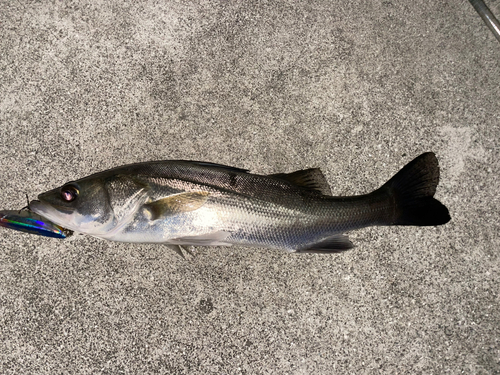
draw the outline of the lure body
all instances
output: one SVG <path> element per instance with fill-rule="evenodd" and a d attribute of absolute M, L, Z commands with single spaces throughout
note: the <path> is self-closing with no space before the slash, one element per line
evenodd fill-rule
<path fill-rule="evenodd" d="M 19 231 L 38 235 L 48 237 L 57 238 L 61 238 L 63 239 L 71 235 L 71 232 L 57 225 L 45 218 L 29 210 L 5 210 L 0 212 L 0 226 Z"/>

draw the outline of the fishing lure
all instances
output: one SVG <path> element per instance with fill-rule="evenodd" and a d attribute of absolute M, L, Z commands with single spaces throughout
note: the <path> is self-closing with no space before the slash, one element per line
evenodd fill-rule
<path fill-rule="evenodd" d="M 6 210 L 0 211 L 0 226 L 3 227 L 19 231 L 38 235 L 47 237 L 64 239 L 72 235 L 73 232 L 57 225 L 45 218 L 29 210 L 23 210 Z"/>

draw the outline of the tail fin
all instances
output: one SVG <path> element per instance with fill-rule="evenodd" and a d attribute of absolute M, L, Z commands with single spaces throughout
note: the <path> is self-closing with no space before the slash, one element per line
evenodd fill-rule
<path fill-rule="evenodd" d="M 395 203 L 395 214 L 392 225 L 404 225 L 427 226 L 441 225 L 446 223 L 451 219 L 447 208 L 437 200 L 433 198 L 439 181 L 439 168 L 438 161 L 434 153 L 428 152 L 419 156 L 405 166 L 384 185 L 379 189 L 387 191 L 394 197 Z"/>

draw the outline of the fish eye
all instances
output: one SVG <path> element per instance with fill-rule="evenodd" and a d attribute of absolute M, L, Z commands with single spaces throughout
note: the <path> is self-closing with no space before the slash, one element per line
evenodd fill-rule
<path fill-rule="evenodd" d="M 64 201 L 68 202 L 72 202 L 73 201 L 78 197 L 79 193 L 79 191 L 77 187 L 73 185 L 66 185 L 61 188 L 61 197 Z"/>

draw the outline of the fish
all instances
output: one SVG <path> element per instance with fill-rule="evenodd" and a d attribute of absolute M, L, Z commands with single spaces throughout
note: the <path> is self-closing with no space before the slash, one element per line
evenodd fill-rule
<path fill-rule="evenodd" d="M 64 239 L 72 235 L 72 232 L 55 224 L 31 211 L 22 209 L 24 210 L 4 210 L 0 211 L 0 226 L 11 229 L 47 237 Z"/>
<path fill-rule="evenodd" d="M 277 249 L 300 253 L 338 253 L 355 247 L 344 233 L 369 226 L 435 226 L 445 224 L 451 219 L 447 207 L 434 198 L 439 179 L 439 163 L 434 153 L 428 152 L 415 158 L 378 189 L 367 194 L 350 196 L 333 196 L 326 178 L 318 168 L 266 175 L 253 174 L 247 170 L 213 163 L 181 160 L 144 162 L 117 167 L 71 182 L 39 195 L 37 200 L 30 202 L 30 210 L 64 228 L 107 240 L 131 243 L 163 243 L 177 251 L 183 246 L 245 246 Z"/>

